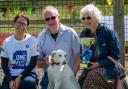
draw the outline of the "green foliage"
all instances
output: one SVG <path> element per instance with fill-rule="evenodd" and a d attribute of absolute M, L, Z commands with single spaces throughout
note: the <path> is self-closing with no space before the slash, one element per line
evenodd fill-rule
<path fill-rule="evenodd" d="M 124 8 L 124 15 L 128 15 L 128 5 L 125 5 Z"/>

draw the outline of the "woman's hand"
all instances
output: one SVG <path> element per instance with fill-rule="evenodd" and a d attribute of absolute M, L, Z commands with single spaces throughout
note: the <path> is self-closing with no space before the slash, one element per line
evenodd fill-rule
<path fill-rule="evenodd" d="M 90 66 L 91 65 L 88 69 L 93 69 L 99 67 L 99 63 L 97 62 L 90 62 Z"/>
<path fill-rule="evenodd" d="M 9 85 L 10 89 L 16 89 L 15 81 L 13 80 L 12 79 L 9 83 Z"/>
<path fill-rule="evenodd" d="M 15 80 L 16 88 L 17 89 L 20 87 L 21 77 L 22 76 L 18 76 Z"/>

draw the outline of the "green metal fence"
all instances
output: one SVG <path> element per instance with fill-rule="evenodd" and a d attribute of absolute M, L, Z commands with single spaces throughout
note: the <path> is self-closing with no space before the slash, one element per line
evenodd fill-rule
<path fill-rule="evenodd" d="M 61 18 L 61 22 L 69 26 L 74 28 L 78 33 L 83 29 L 83 27 L 79 19 L 79 14 L 81 7 L 89 3 L 94 3 L 102 10 L 103 14 L 109 17 L 111 15 L 112 17 L 112 6 L 109 6 L 106 0 L 1 0 L 0 3 L 0 34 L 5 34 L 5 38 L 6 36 L 6 34 L 10 34 L 14 33 L 14 29 L 12 27 L 12 21 L 14 17 L 17 14 L 21 12 L 22 12 L 26 13 L 29 17 L 31 21 L 31 25 L 29 27 L 29 33 L 37 35 L 45 26 L 43 19 L 42 11 L 46 5 L 52 5 L 58 8 Z M 106 20 L 110 21 L 112 20 L 108 19 Z M 0 41 L 1 43 L 3 42 L 1 41 Z"/>

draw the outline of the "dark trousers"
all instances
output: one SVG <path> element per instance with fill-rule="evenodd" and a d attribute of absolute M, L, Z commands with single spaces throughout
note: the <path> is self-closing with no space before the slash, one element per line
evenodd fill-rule
<path fill-rule="evenodd" d="M 42 79 L 40 85 L 41 83 L 42 89 L 47 89 L 48 85 L 48 75 L 46 70 L 44 73 L 44 75 Z"/>
<path fill-rule="evenodd" d="M 35 74 L 31 74 L 25 77 L 21 80 L 20 88 L 18 89 L 36 89 L 37 83 L 37 79 Z M 10 89 L 9 86 L 9 82 L 6 80 L 9 80 L 5 77 L 4 77 L 1 88 L 0 89 Z"/>

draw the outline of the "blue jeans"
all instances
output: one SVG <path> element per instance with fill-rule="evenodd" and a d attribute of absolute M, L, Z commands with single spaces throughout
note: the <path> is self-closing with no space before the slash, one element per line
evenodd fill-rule
<path fill-rule="evenodd" d="M 42 79 L 40 85 L 41 83 L 42 89 L 47 89 L 48 85 L 48 76 L 47 71 L 44 71 L 44 75 Z"/>
<path fill-rule="evenodd" d="M 36 89 L 37 81 L 36 75 L 35 74 L 31 74 L 25 77 L 21 80 L 20 88 L 18 89 Z M 4 77 L 1 88 L 0 89 L 10 89 L 9 86 L 9 82 L 8 82 L 6 77 Z M 16 78 L 15 76 L 14 80 Z"/>

